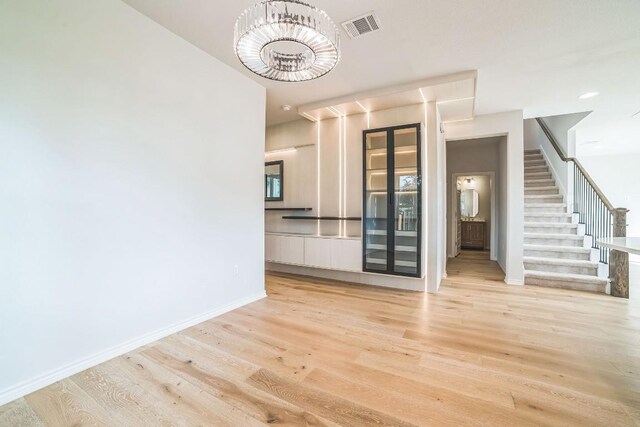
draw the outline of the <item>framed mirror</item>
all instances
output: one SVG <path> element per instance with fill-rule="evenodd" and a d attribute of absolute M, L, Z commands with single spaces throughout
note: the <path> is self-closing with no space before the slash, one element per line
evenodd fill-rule
<path fill-rule="evenodd" d="M 460 213 L 462 217 L 473 218 L 477 216 L 479 212 L 479 197 L 478 192 L 474 189 L 468 189 L 463 191 L 462 191 L 460 199 Z"/>
<path fill-rule="evenodd" d="M 265 201 L 283 201 L 283 159 L 278 161 L 265 162 Z"/>

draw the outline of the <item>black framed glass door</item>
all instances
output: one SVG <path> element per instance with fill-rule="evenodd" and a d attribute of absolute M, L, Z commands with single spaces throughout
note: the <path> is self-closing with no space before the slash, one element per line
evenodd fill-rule
<path fill-rule="evenodd" d="M 421 178 L 420 123 L 379 129 L 367 130 L 363 132 L 363 153 L 364 165 L 363 188 L 363 271 L 418 277 L 421 277 Z"/>

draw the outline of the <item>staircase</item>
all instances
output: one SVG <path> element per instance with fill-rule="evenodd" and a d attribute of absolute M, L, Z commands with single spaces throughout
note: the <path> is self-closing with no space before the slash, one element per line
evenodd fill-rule
<path fill-rule="evenodd" d="M 541 150 L 526 150 L 524 155 L 525 193 L 524 250 L 525 284 L 603 293 L 607 292 L 608 279 L 598 276 L 599 263 L 592 256 L 591 244 L 585 247 L 585 236 L 578 224 L 573 221 L 573 215 L 569 213 L 564 200 L 540 151 Z"/>

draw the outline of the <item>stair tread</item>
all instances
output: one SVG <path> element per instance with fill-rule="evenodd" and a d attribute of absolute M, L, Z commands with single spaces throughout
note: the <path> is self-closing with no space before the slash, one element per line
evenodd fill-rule
<path fill-rule="evenodd" d="M 565 213 L 559 212 L 555 213 L 551 212 L 543 212 L 539 213 L 525 213 L 525 216 L 533 216 L 554 217 L 570 217 L 573 215 L 570 213 Z"/>
<path fill-rule="evenodd" d="M 562 259 L 554 258 L 538 257 L 524 256 L 523 258 L 525 262 L 531 262 L 547 264 L 567 266 L 588 267 L 592 267 L 596 268 L 598 266 L 598 262 L 587 260 L 580 260 Z"/>
<path fill-rule="evenodd" d="M 527 207 L 566 207 L 566 203 L 525 203 L 524 206 Z"/>
<path fill-rule="evenodd" d="M 568 273 L 550 272 L 535 270 L 525 270 L 525 277 L 533 277 L 557 280 L 560 281 L 585 282 L 593 284 L 604 284 L 608 283 L 608 279 L 595 276 L 584 275 L 580 274 Z"/>

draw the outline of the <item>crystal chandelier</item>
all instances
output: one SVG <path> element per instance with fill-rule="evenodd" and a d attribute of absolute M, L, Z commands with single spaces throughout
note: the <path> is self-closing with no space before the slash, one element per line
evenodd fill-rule
<path fill-rule="evenodd" d="M 339 31 L 327 14 L 317 8 L 297 0 L 267 0 L 256 4 L 244 11 L 236 21 L 235 28 L 234 44 L 236 55 L 247 68 L 258 75 L 274 80 L 290 82 L 306 81 L 323 76 L 335 67 L 340 58 Z"/>

